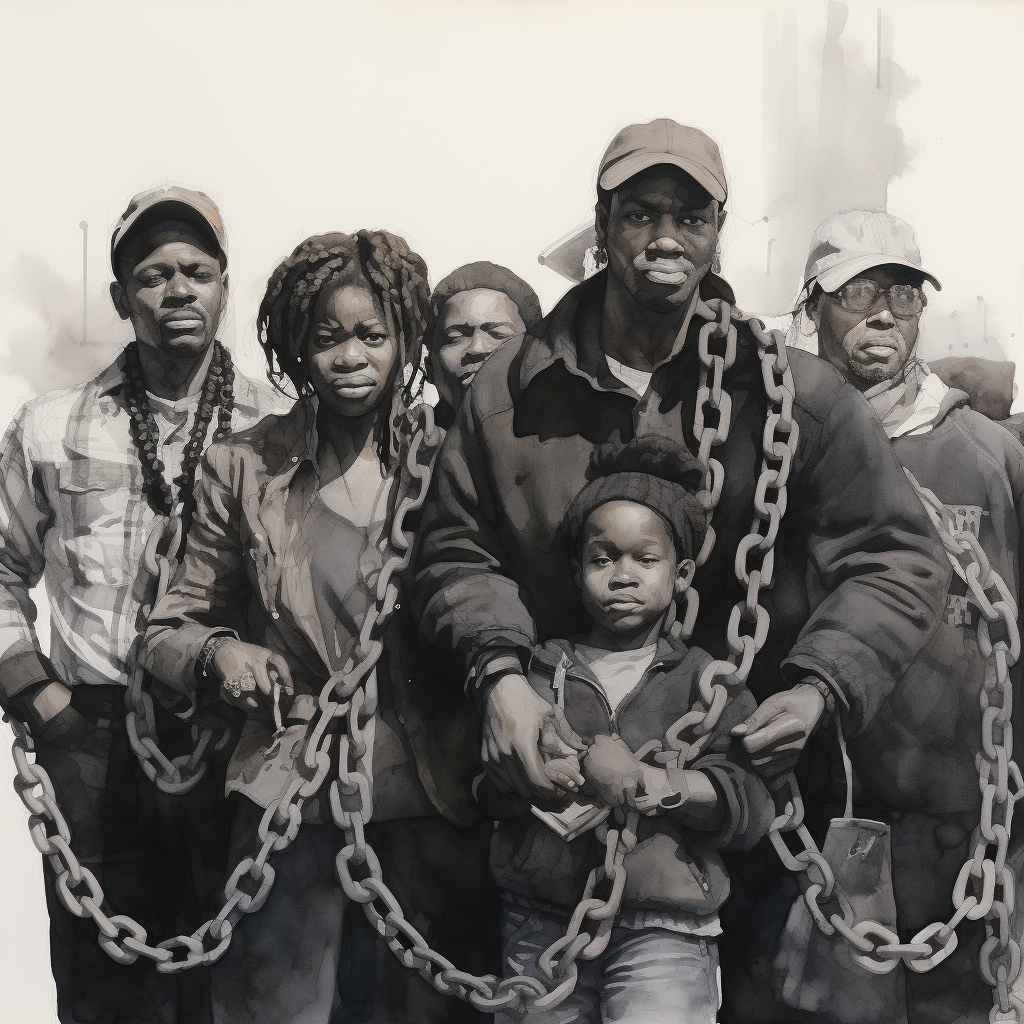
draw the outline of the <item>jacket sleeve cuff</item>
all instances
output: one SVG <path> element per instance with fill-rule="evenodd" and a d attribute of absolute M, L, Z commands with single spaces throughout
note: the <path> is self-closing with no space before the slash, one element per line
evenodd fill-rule
<path fill-rule="evenodd" d="M 16 698 L 27 696 L 26 691 L 39 689 L 42 684 L 59 680 L 56 671 L 50 660 L 25 640 L 19 640 L 10 647 L 0 659 L 0 703 L 5 711 L 16 711 L 20 700 Z"/>
<path fill-rule="evenodd" d="M 530 656 L 529 648 L 519 648 L 511 646 L 492 646 L 484 649 L 475 657 L 468 672 L 465 687 L 466 693 L 482 713 L 490 688 L 505 674 L 525 674 L 527 662 Z"/>

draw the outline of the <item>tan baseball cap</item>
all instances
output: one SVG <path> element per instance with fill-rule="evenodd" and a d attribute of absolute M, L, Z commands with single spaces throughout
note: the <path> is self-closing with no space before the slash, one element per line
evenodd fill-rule
<path fill-rule="evenodd" d="M 825 292 L 833 292 L 866 270 L 883 265 L 905 266 L 919 272 L 940 291 L 941 285 L 938 279 L 924 269 L 921 256 L 912 227 L 906 222 L 887 213 L 862 210 L 851 210 L 835 214 L 819 225 L 812 238 L 804 274 L 804 289 L 816 281 Z"/>
<path fill-rule="evenodd" d="M 176 185 L 166 184 L 148 190 L 137 195 L 131 200 L 112 231 L 110 248 L 111 266 L 115 276 L 119 275 L 118 258 L 119 251 L 144 218 L 147 225 L 151 225 L 157 219 L 152 211 L 159 209 L 167 220 L 178 220 L 195 225 L 206 232 L 211 234 L 219 249 L 219 254 L 227 264 L 227 238 L 223 220 L 218 207 L 207 194 Z"/>
<path fill-rule="evenodd" d="M 607 149 L 602 159 L 597 181 L 601 188 L 609 191 L 617 188 L 625 181 L 650 167 L 661 164 L 668 164 L 679 168 L 691 176 L 720 203 L 725 201 L 728 189 L 726 175 L 717 144 L 699 129 L 682 125 L 666 117 L 648 122 L 630 125 L 617 134 Z"/>

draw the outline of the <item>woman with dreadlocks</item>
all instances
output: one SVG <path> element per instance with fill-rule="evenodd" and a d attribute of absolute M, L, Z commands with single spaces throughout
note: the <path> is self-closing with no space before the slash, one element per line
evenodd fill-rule
<path fill-rule="evenodd" d="M 410 413 L 404 378 L 418 367 L 428 292 L 426 266 L 402 239 L 383 231 L 310 237 L 275 269 L 259 313 L 259 334 L 274 382 L 295 389 L 299 400 L 288 415 L 268 418 L 208 451 L 182 574 L 152 615 L 142 658 L 151 673 L 195 700 L 220 698 L 244 709 L 248 717 L 228 772 L 227 790 L 233 793 L 232 864 L 257 859 L 246 877 L 274 880 L 266 904 L 233 925 L 230 949 L 213 968 L 213 1010 L 218 1021 L 266 1024 L 299 1020 L 313 1024 L 386 1012 L 373 1003 L 377 945 L 363 913 L 344 915 L 348 899 L 335 874 L 335 858 L 351 839 L 341 827 L 358 808 L 374 819 L 364 832 L 408 918 L 418 924 L 460 916 L 452 892 L 487 870 L 459 836 L 479 817 L 435 738 L 446 733 L 424 719 L 437 700 L 415 694 L 430 685 L 408 639 L 415 632 L 377 591 L 383 567 L 397 551 L 389 543 L 393 529 L 408 538 L 407 506 L 420 494 L 439 438 L 422 408 Z M 417 1004 L 416 1020 L 460 1019 L 420 977 L 400 969 L 389 953 L 386 963 L 390 1019 L 406 1019 L 402 1003 Z M 261 868 L 276 836 L 283 836 L 270 873 Z M 364 624 L 384 645 L 359 644 Z M 369 776 L 365 792 L 351 781 L 350 769 Z M 357 671 L 369 659 L 374 672 Z"/>

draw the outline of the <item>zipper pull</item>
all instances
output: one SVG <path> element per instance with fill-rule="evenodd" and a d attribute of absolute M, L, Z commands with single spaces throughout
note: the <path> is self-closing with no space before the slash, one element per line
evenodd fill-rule
<path fill-rule="evenodd" d="M 552 682 L 552 688 L 555 693 L 557 706 L 564 711 L 564 687 L 567 671 L 572 663 L 563 651 L 560 660 L 555 670 Z"/>

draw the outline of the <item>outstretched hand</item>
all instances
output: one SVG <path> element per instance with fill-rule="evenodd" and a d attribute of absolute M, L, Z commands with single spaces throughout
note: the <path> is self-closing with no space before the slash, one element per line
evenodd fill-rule
<path fill-rule="evenodd" d="M 773 783 L 794 767 L 808 739 L 813 732 L 825 709 L 825 701 L 818 689 L 811 684 L 801 683 L 789 690 L 768 697 L 747 720 L 731 729 L 732 736 L 741 737 L 743 748 L 750 758 L 751 764 L 769 783 Z"/>
<path fill-rule="evenodd" d="M 489 773 L 524 798 L 554 799 L 572 786 L 565 784 L 579 774 L 572 766 L 585 746 L 568 724 L 560 708 L 553 707 L 538 694 L 522 674 L 510 673 L 500 677 L 489 690 L 484 710 L 481 758 Z M 557 769 L 550 773 L 557 781 L 553 781 L 545 765 L 545 758 Z"/>

